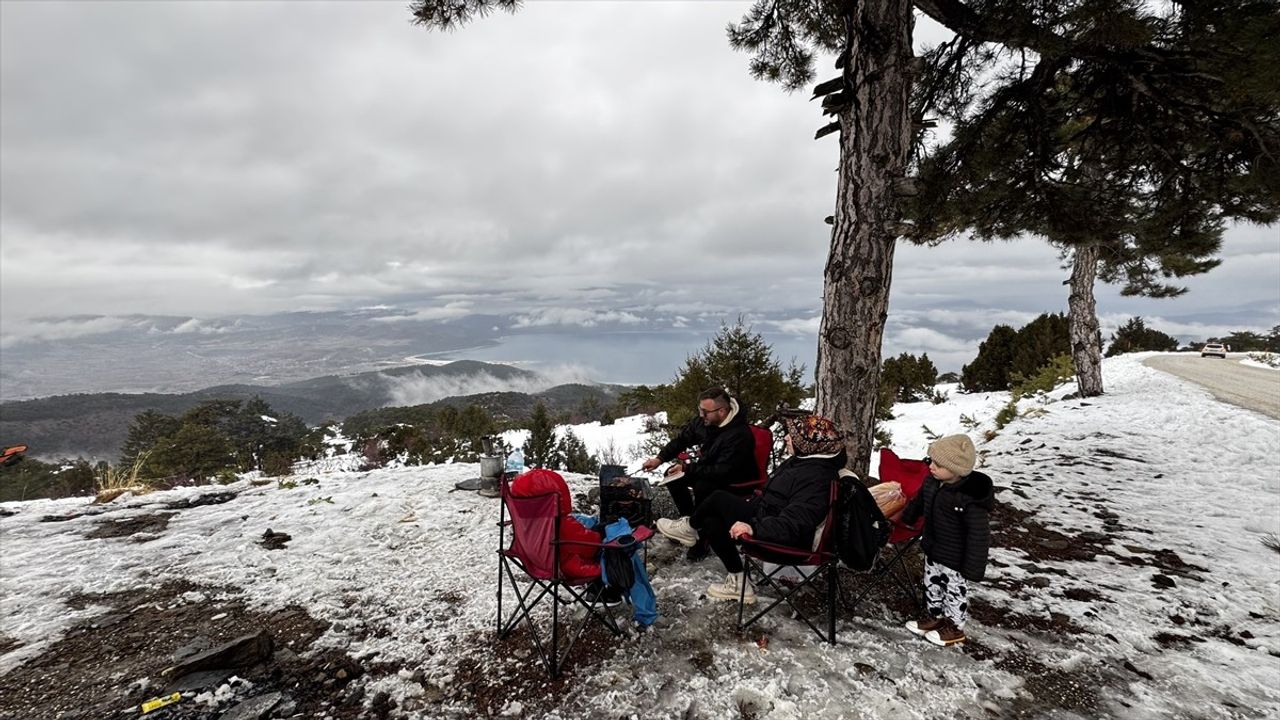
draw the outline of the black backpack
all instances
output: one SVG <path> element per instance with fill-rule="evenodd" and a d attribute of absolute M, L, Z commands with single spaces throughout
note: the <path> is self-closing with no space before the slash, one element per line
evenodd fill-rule
<path fill-rule="evenodd" d="M 853 474 L 842 474 L 839 479 L 836 511 L 834 515 L 835 529 L 835 551 L 843 565 L 857 571 L 869 571 L 890 535 L 890 526 L 869 491 Z"/>

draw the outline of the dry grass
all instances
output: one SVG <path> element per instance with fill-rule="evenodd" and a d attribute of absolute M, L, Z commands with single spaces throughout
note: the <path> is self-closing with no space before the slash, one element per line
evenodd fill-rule
<path fill-rule="evenodd" d="M 1268 533 L 1262 537 L 1261 541 L 1264 546 L 1280 554 L 1280 538 L 1275 534 Z"/>
<path fill-rule="evenodd" d="M 93 503 L 98 504 L 110 502 L 126 492 L 133 492 L 138 495 L 152 490 L 145 480 L 138 477 L 150 453 L 142 453 L 130 467 L 115 466 L 107 465 L 97 475 L 96 482 L 97 494 Z"/>

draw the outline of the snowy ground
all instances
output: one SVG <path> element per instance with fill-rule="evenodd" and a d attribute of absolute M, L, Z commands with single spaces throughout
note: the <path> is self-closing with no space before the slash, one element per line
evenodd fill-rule
<path fill-rule="evenodd" d="M 900 455 L 921 457 L 931 434 L 970 431 L 998 488 L 991 570 L 978 592 L 964 649 L 935 649 L 900 629 L 904 611 L 891 596 L 841 616 L 838 646 L 821 645 L 799 621 L 777 613 L 743 636 L 734 631 L 735 608 L 707 600 L 702 591 L 722 574 L 715 559 L 692 564 L 661 539 L 652 544 L 649 562 L 663 620 L 656 631 L 588 645 L 562 682 L 547 682 L 519 639 L 493 644 L 497 502 L 452 488 L 479 471 L 476 465 L 386 468 L 362 473 L 340 457 L 301 471 L 292 490 L 247 479 L 226 487 L 177 489 L 90 507 L 81 499 L 5 504 L 1 513 L 0 683 L 21 675 L 73 628 L 106 611 L 70 598 L 148 588 L 173 577 L 224 590 L 181 595 L 173 602 L 197 605 L 234 597 L 266 612 L 294 605 L 330 626 L 315 646 L 377 661 L 360 680 L 370 695 L 385 691 L 397 705 L 392 717 L 617 717 L 904 718 L 978 717 L 1257 718 L 1280 716 L 1280 557 L 1261 543 L 1264 535 L 1280 533 L 1280 423 L 1222 403 L 1192 385 L 1141 365 L 1142 354 L 1105 361 L 1106 396 L 1085 401 L 1064 398 L 1070 387 L 1022 404 L 1024 415 L 997 432 L 991 421 L 1007 394 L 951 395 L 947 403 L 899 405 L 889 429 Z M 622 463 L 640 457 L 637 418 L 575 430 L 593 450 L 619 448 Z M 144 520 L 165 513 L 168 521 L 125 537 L 85 538 L 109 522 Z M 174 510 L 175 503 L 216 491 L 237 493 L 227 502 Z M 267 528 L 293 536 L 283 550 L 268 550 L 256 542 Z M 0 699 L 0 716 L 31 717 Z M 593 480 L 571 475 L 573 489 L 584 493 Z"/>

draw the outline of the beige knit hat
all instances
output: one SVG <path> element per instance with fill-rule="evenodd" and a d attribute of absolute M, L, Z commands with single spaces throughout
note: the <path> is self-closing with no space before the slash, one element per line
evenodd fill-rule
<path fill-rule="evenodd" d="M 962 477 L 971 473 L 975 465 L 976 459 L 976 449 L 971 439 L 966 434 L 957 434 L 939 438 L 929 445 L 928 456 L 936 464 Z"/>

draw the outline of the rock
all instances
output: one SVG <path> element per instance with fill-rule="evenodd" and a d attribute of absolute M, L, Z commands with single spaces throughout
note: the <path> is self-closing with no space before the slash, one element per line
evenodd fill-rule
<path fill-rule="evenodd" d="M 1103 533 L 1095 531 L 1086 531 L 1077 536 L 1079 540 L 1092 543 L 1101 543 L 1109 540 L 1109 536 Z"/>
<path fill-rule="evenodd" d="M 264 720 L 283 698 L 283 694 L 279 692 L 273 692 L 264 695 L 248 699 L 239 703 L 226 712 L 219 716 L 219 720 Z"/>
<path fill-rule="evenodd" d="M 1038 544 L 1046 549 L 1058 551 L 1065 550 L 1070 547 L 1070 542 L 1065 539 L 1058 539 L 1055 538 L 1051 539 L 1041 539 Z"/>
<path fill-rule="evenodd" d="M 1153 585 L 1158 588 L 1171 588 L 1176 586 L 1176 584 L 1172 578 L 1162 574 L 1155 574 L 1152 578 Z"/>
<path fill-rule="evenodd" d="M 197 636 L 187 643 L 175 650 L 172 655 L 173 662 L 180 663 L 191 657 L 201 652 L 208 650 L 212 645 L 212 640 L 204 636 Z"/>
<path fill-rule="evenodd" d="M 1028 579 L 1026 584 L 1038 588 L 1044 588 L 1049 587 L 1052 583 L 1051 579 L 1042 575 L 1038 575 Z"/>
<path fill-rule="evenodd" d="M 256 634 L 242 636 L 222 645 L 197 654 L 173 667 L 167 674 L 174 676 L 180 676 L 203 670 L 243 667 L 253 665 L 271 656 L 273 644 L 271 635 L 264 630 Z"/>
<path fill-rule="evenodd" d="M 283 549 L 286 543 L 292 539 L 290 535 L 285 533 L 277 533 L 268 527 L 259 544 L 269 550 Z"/>
<path fill-rule="evenodd" d="M 863 675 L 868 675 L 875 674 L 877 671 L 875 667 L 869 664 L 861 662 L 855 662 L 854 667 Z"/>
<path fill-rule="evenodd" d="M 201 671 L 185 674 L 171 681 L 165 688 L 162 694 L 171 694 L 176 691 L 186 694 L 202 689 L 215 688 L 225 682 L 235 671 L 229 669 Z"/>

